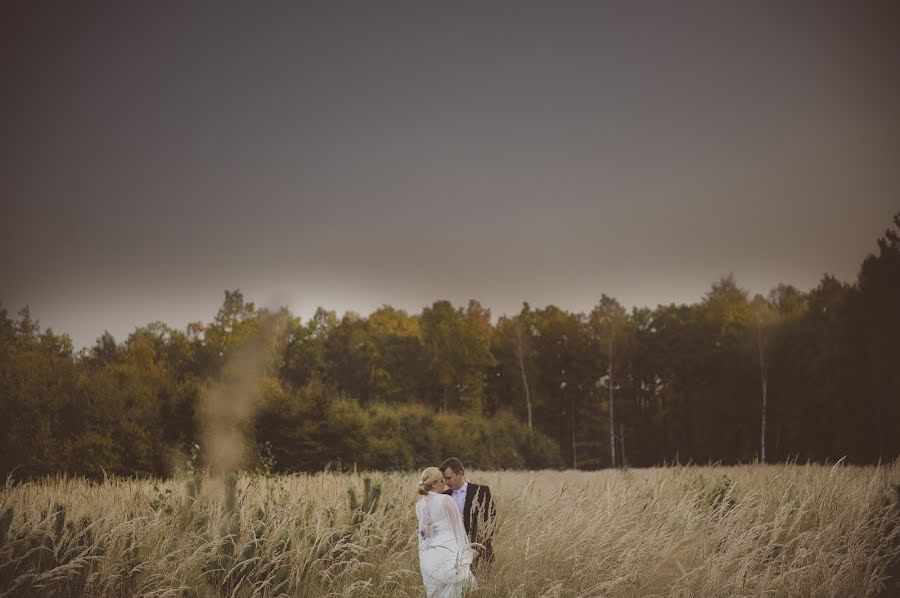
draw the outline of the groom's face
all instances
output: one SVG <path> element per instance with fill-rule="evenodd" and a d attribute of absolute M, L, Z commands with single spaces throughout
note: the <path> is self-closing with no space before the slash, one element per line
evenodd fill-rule
<path fill-rule="evenodd" d="M 451 491 L 455 491 L 461 487 L 465 481 L 465 477 L 464 472 L 455 472 L 452 468 L 448 467 L 443 473 L 445 482 Z"/>

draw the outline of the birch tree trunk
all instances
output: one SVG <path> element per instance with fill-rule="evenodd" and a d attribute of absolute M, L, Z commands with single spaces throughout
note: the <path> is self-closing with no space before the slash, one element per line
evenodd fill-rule
<path fill-rule="evenodd" d="M 766 438 L 767 384 L 767 365 L 763 340 L 761 320 L 757 319 L 757 341 L 759 356 L 761 383 L 761 396 L 762 400 L 761 419 L 761 448 L 760 459 L 762 464 L 766 464 Z"/>
<path fill-rule="evenodd" d="M 532 430 L 532 407 L 530 399 L 530 392 L 524 364 L 522 335 L 520 323 L 517 327 L 517 356 L 521 375 L 524 389 L 527 411 L 528 428 Z"/>
<path fill-rule="evenodd" d="M 616 466 L 615 426 L 614 407 L 613 365 L 613 355 L 615 332 L 615 328 L 612 326 L 611 331 L 609 347 L 608 381 L 609 387 L 610 430 L 611 463 L 613 468 Z"/>
<path fill-rule="evenodd" d="M 571 410 L 570 408 L 571 417 L 571 421 L 570 425 L 571 429 L 572 458 L 573 462 L 573 469 L 577 469 L 577 458 L 576 435 L 576 421 L 574 405 L 574 400 Z"/>
<path fill-rule="evenodd" d="M 570 436 L 572 460 L 572 468 L 577 470 L 577 458 L 576 435 L 575 425 L 576 420 L 575 413 L 575 404 L 573 395 L 569 395 L 568 404 L 566 400 L 567 395 L 566 390 L 567 384 L 566 379 L 565 370 L 561 370 L 561 374 L 562 380 L 560 384 L 562 402 L 567 405 L 569 417 Z"/>

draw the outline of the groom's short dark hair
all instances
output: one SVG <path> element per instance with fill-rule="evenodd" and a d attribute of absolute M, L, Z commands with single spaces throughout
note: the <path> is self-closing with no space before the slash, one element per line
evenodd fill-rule
<path fill-rule="evenodd" d="M 449 467 L 455 474 L 464 473 L 464 467 L 461 461 L 458 458 L 452 457 L 447 459 L 441 464 L 440 468 L 443 473 Z"/>

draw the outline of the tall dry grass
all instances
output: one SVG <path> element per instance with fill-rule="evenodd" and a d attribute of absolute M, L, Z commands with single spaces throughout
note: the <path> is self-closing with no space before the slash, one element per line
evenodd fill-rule
<path fill-rule="evenodd" d="M 490 572 L 481 572 L 475 596 L 873 596 L 885 591 L 887 569 L 900 555 L 898 507 L 899 461 L 885 467 L 811 466 L 680 467 L 597 472 L 473 472 L 469 479 L 491 485 L 500 514 L 494 542 L 497 559 Z M 143 481 L 113 480 L 98 484 L 66 477 L 4 488 L 0 497 L 0 596 L 14 596 L 423 596 L 416 552 L 414 474 L 382 473 L 363 475 L 326 473 L 269 478 L 247 477 L 203 481 L 199 490 L 193 480 Z M 363 477 L 371 478 L 373 485 L 366 495 Z"/>

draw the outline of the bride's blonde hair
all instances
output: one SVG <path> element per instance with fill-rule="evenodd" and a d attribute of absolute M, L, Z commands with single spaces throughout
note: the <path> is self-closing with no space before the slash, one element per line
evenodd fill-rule
<path fill-rule="evenodd" d="M 434 483 L 443 479 L 443 475 L 440 469 L 436 467 L 428 467 L 423 470 L 417 486 L 419 495 L 427 495 Z"/>

